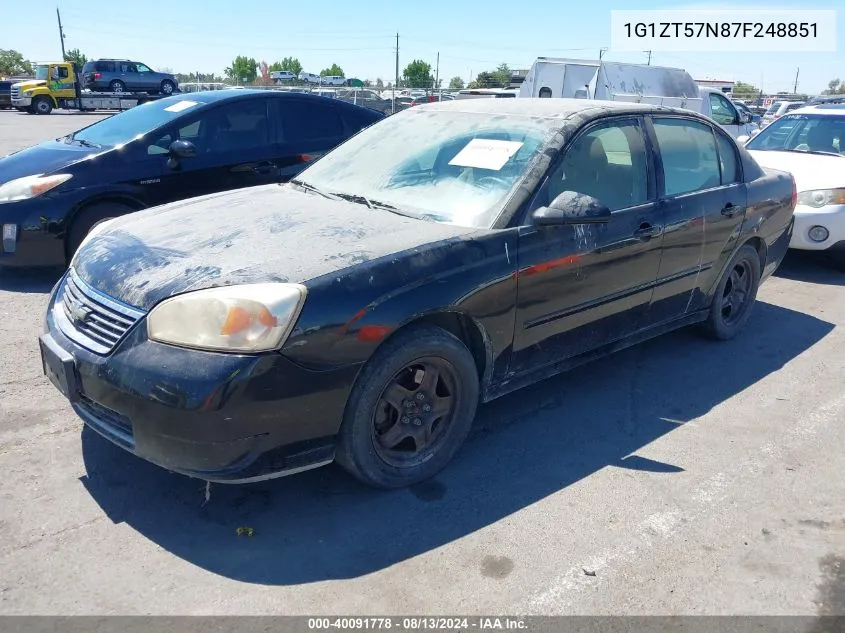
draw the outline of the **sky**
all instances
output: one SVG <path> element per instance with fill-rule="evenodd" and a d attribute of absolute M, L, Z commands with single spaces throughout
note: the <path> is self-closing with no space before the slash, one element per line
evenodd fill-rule
<path fill-rule="evenodd" d="M 234 3 L 217 0 L 150 0 L 128 5 L 113 0 L 58 0 L 67 49 L 78 48 L 90 58 L 103 57 L 128 58 L 158 69 L 221 74 L 235 56 L 244 55 L 270 63 L 287 56 L 298 57 L 305 71 L 317 73 L 336 62 L 350 78 L 391 81 L 395 73 L 395 38 L 398 31 L 400 72 L 412 59 L 422 59 L 436 68 L 439 52 L 439 76 L 446 83 L 455 75 L 466 81 L 505 62 L 512 68 L 528 68 L 537 56 L 596 59 L 600 49 L 610 47 L 610 10 L 615 9 L 669 10 L 706 5 L 628 0 L 624 2 L 563 2 L 559 0 L 477 0 L 470 2 L 427 0 L 420 2 L 373 0 L 355 3 L 344 0 L 289 4 L 270 0 L 240 0 Z M 837 15 L 837 53 L 653 52 L 651 64 L 684 68 L 696 79 L 725 79 L 751 83 L 767 92 L 792 91 L 798 71 L 798 92 L 819 93 L 833 77 L 845 80 L 845 9 L 840 1 L 827 0 L 800 4 L 801 9 L 841 9 Z M 62 57 L 56 17 L 56 0 L 27 0 L 24 10 L 4 11 L 0 20 L 0 48 L 18 50 L 31 61 L 52 61 Z M 647 53 L 609 50 L 603 54 L 608 61 L 646 63 Z M 796 9 L 798 4 L 791 2 L 744 0 L 741 9 Z"/>

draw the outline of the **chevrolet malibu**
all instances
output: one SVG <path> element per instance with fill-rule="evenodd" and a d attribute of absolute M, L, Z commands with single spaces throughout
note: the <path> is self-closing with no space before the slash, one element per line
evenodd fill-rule
<path fill-rule="evenodd" d="M 776 270 L 789 244 L 796 193 L 791 175 L 763 169 L 711 120 L 686 111 L 645 105 L 558 99 L 478 100 L 426 104 L 380 121 L 332 151 L 287 183 L 208 195 L 100 223 L 86 238 L 51 295 L 41 345 L 44 371 L 87 425 L 122 448 L 168 469 L 211 482 L 249 482 L 337 462 L 365 483 L 389 489 L 432 477 L 454 457 L 469 431 L 477 405 L 582 363 L 680 327 L 695 324 L 717 340 L 736 337 L 749 319 L 759 284 Z"/>

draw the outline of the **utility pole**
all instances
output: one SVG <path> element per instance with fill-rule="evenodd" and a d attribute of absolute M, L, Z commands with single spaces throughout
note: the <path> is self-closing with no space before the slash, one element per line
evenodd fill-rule
<path fill-rule="evenodd" d="M 603 56 L 603 54 L 609 49 L 605 48 L 600 48 L 599 55 L 599 60 L 601 63 Z"/>
<path fill-rule="evenodd" d="M 64 41 L 65 37 L 62 26 L 59 9 L 58 6 L 56 10 L 57 14 L 58 26 L 59 30 L 60 38 L 62 53 L 62 61 L 66 60 L 65 59 L 65 45 Z"/>
<path fill-rule="evenodd" d="M 652 51 L 650 50 L 646 51 L 644 51 L 648 54 L 648 58 L 647 65 L 650 65 L 652 55 Z"/>
<path fill-rule="evenodd" d="M 393 95 L 393 101 L 392 108 L 394 114 L 396 111 L 396 99 L 395 95 L 396 89 L 398 85 L 399 79 L 399 35 L 397 31 L 396 38 L 395 68 L 395 75 Z"/>
<path fill-rule="evenodd" d="M 439 83 L 438 85 L 439 79 L 439 50 L 437 53 L 436 70 L 434 87 L 435 89 L 439 89 Z"/>
<path fill-rule="evenodd" d="M 800 68 L 796 68 L 796 74 L 794 83 L 794 87 L 793 94 L 797 94 L 798 78 L 800 70 Z"/>

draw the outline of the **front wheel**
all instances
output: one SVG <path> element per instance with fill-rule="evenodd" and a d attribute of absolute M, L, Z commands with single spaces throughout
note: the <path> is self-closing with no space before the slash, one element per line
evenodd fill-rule
<path fill-rule="evenodd" d="M 413 327 L 381 346 L 362 370 L 348 401 L 340 433 L 336 458 L 340 465 L 361 481 L 374 487 L 391 489 L 411 485 L 434 476 L 451 460 L 468 435 L 478 402 L 479 380 L 475 362 L 467 347 L 453 335 L 438 327 L 426 325 Z"/>
<path fill-rule="evenodd" d="M 163 80 L 160 87 L 162 93 L 166 95 L 171 95 L 174 93 L 175 87 L 174 83 L 168 80 Z"/>
<path fill-rule="evenodd" d="M 42 96 L 36 98 L 33 102 L 31 107 L 34 113 L 40 115 L 48 115 L 52 112 L 53 106 L 51 100 L 47 97 Z"/>
<path fill-rule="evenodd" d="M 69 262 L 89 232 L 97 225 L 114 218 L 135 211 L 135 209 L 121 203 L 98 203 L 85 208 L 74 218 L 67 234 L 66 245 L 67 262 Z"/>
<path fill-rule="evenodd" d="M 749 319 L 753 305 L 756 299 L 761 273 L 761 262 L 757 250 L 747 243 L 738 250 L 731 260 L 718 284 L 704 328 L 711 337 L 720 340 L 730 340 L 739 334 Z"/>

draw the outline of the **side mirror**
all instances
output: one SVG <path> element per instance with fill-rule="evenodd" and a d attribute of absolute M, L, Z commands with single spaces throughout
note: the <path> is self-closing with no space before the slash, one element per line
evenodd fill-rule
<path fill-rule="evenodd" d="M 532 216 L 535 226 L 553 226 L 608 223 L 612 216 L 610 209 L 599 200 L 591 196 L 571 191 L 564 191 L 555 198 L 549 206 L 536 209 Z"/>
<path fill-rule="evenodd" d="M 172 142 L 169 147 L 169 151 L 170 155 L 179 158 L 188 158 L 195 157 L 197 152 L 196 146 L 190 141 L 180 139 Z"/>
<path fill-rule="evenodd" d="M 752 118 L 752 117 L 749 113 L 744 111 L 740 111 L 739 115 L 739 119 L 742 124 L 746 124 L 751 122 Z"/>
<path fill-rule="evenodd" d="M 169 169 L 174 170 L 179 169 L 179 159 L 195 157 L 197 152 L 196 146 L 190 141 L 179 139 L 169 144 L 168 153 L 167 165 Z"/>

